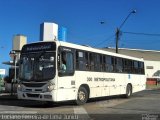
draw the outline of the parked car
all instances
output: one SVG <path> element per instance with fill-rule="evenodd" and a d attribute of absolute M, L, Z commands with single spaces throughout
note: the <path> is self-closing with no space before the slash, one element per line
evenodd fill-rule
<path fill-rule="evenodd" d="M 153 75 L 152 77 L 157 79 L 157 83 L 160 84 L 160 70 L 157 70 Z"/>

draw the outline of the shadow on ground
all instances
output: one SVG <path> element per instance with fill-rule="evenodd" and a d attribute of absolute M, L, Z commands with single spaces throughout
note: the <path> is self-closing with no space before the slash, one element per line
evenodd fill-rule
<path fill-rule="evenodd" d="M 20 107 L 35 108 L 48 108 L 63 107 L 70 107 L 77 106 L 75 102 L 76 101 L 69 101 L 56 103 L 50 102 L 35 101 L 27 100 L 19 100 L 15 97 L 17 96 L 14 96 L 10 97 L 10 95 L 7 99 L 7 96 L 0 96 L 0 105 L 15 106 Z M 126 99 L 121 96 L 111 96 L 109 97 L 105 97 L 90 99 L 89 98 L 88 103 L 101 102 L 102 100 L 102 102 L 107 100 L 120 99 Z M 160 94 L 160 90 L 156 91 L 158 90 L 154 91 L 156 90 L 152 91 L 143 91 L 142 90 L 143 94 L 141 92 L 139 93 L 132 94 L 134 95 L 132 96 L 133 98 L 138 97 L 142 97 L 146 95 L 155 94 Z M 3 98 L 6 97 L 5 99 Z"/>

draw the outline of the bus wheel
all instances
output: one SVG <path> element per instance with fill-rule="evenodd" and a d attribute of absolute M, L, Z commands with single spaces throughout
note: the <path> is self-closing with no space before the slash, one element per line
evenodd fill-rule
<path fill-rule="evenodd" d="M 44 105 L 49 106 L 53 106 L 54 104 L 54 102 L 52 101 L 48 101 L 44 102 L 47 104 Z"/>
<path fill-rule="evenodd" d="M 125 98 L 127 98 L 131 97 L 132 93 L 132 86 L 129 84 L 128 83 L 126 90 Z"/>
<path fill-rule="evenodd" d="M 86 89 L 84 88 L 86 87 L 80 87 L 78 91 L 76 103 L 78 104 L 76 105 L 82 105 L 86 103 L 88 99 L 88 93 Z"/>

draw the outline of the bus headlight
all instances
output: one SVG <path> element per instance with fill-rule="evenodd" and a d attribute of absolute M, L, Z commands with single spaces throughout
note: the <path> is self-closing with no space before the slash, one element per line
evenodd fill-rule
<path fill-rule="evenodd" d="M 17 91 L 22 91 L 23 89 L 23 88 L 22 84 L 18 84 L 17 89 L 19 90 Z"/>
<path fill-rule="evenodd" d="M 50 92 L 55 89 L 55 84 L 54 83 L 50 83 L 47 88 L 47 91 Z"/>

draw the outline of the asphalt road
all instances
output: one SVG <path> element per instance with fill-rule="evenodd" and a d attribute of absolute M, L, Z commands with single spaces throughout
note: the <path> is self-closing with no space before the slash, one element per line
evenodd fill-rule
<path fill-rule="evenodd" d="M 117 120 L 115 119 L 122 120 L 153 120 L 149 118 L 153 118 L 155 120 L 160 120 L 160 90 L 146 90 L 141 92 L 133 94 L 132 98 L 127 99 L 119 97 L 121 96 L 108 97 L 97 99 L 93 99 L 89 100 L 86 104 L 82 106 L 78 106 L 74 104 L 74 102 L 55 103 L 51 106 L 46 104 L 45 102 L 29 101 L 22 100 L 0 99 L 0 114 L 1 120 L 3 114 L 33 114 L 41 114 L 46 115 L 38 119 L 76 119 L 81 120 L 79 119 L 92 120 L 102 120 L 100 119 L 108 120 L 106 119 L 113 120 L 111 119 Z M 52 116 L 45 116 L 47 115 L 54 115 Z"/>

